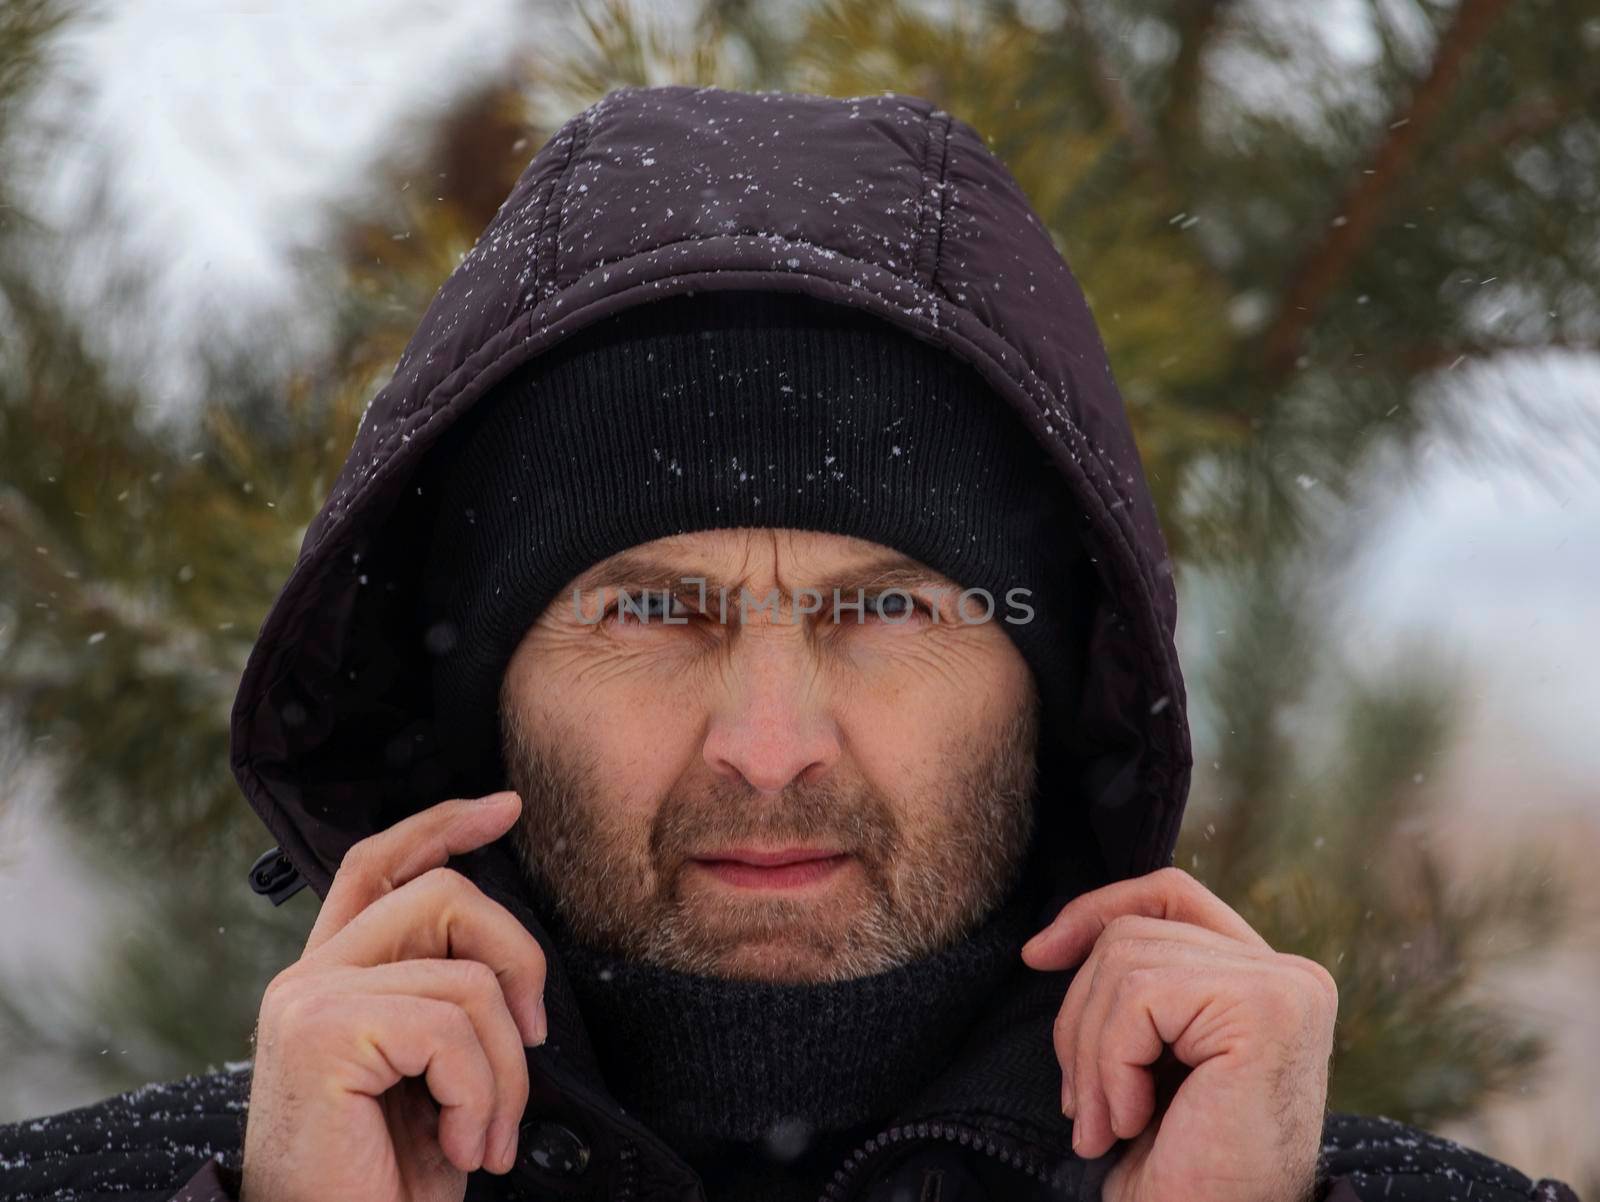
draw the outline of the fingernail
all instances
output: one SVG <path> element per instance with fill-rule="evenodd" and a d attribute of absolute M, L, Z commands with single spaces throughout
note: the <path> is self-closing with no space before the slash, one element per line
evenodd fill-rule
<path fill-rule="evenodd" d="M 1071 1117 L 1074 1107 L 1074 1095 L 1070 1082 L 1064 1078 L 1062 1083 L 1061 1098 L 1063 1112 Z"/>
<path fill-rule="evenodd" d="M 548 1020 L 544 1000 L 541 994 L 536 1002 L 534 1016 L 534 1038 L 532 1046 L 540 1046 L 545 1042 L 548 1036 Z"/>
<path fill-rule="evenodd" d="M 1072 1147 L 1075 1152 L 1079 1151 L 1081 1140 L 1081 1126 L 1075 1121 L 1073 1125 L 1072 1142 Z"/>

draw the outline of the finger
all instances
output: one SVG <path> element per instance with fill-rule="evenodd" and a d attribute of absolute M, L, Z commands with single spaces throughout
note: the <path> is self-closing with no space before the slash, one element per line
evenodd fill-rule
<path fill-rule="evenodd" d="M 1092 956 L 1072 977 L 1066 996 L 1053 1024 L 1052 1041 L 1058 1063 L 1062 1070 L 1062 1109 L 1074 1122 L 1074 1144 L 1076 1145 L 1081 1112 L 1078 1105 L 1074 1081 L 1077 1044 L 1078 1017 L 1081 1013 L 1084 999 L 1093 987 L 1093 981 L 1100 965 Z"/>
<path fill-rule="evenodd" d="M 1099 1043 L 1099 1032 L 1094 1026 L 1093 999 L 1103 996 L 1113 988 L 1109 983 L 1126 969 L 1109 963 L 1107 957 L 1097 948 L 1095 953 L 1096 967 L 1088 987 L 1077 1002 L 1081 1011 L 1064 1037 L 1070 1048 L 1063 1064 L 1070 1065 L 1071 1087 L 1075 1105 L 1073 1139 L 1073 1147 L 1082 1157 L 1091 1158 L 1102 1154 L 1114 1140 L 1110 1135 L 1106 1101 L 1101 1091 L 1095 1054 Z"/>
<path fill-rule="evenodd" d="M 436 867 L 403 884 L 359 913 L 314 954 L 318 963 L 370 966 L 412 959 L 443 958 L 479 961 L 493 970 L 525 1044 L 540 1045 L 548 1032 L 542 997 L 546 970 L 544 953 L 527 928 L 499 903 L 489 898 L 458 872 Z"/>
<path fill-rule="evenodd" d="M 1150 1010 L 1150 995 L 1163 986 L 1163 976 L 1182 970 L 1160 967 L 1146 967 L 1131 970 L 1122 976 L 1114 990 L 1115 997 L 1094 1049 L 1097 1096 L 1104 1109 L 1096 1115 L 1104 1120 L 1104 1126 L 1095 1128 L 1098 1139 L 1104 1139 L 1108 1148 L 1114 1139 L 1134 1139 L 1155 1116 L 1156 1084 L 1152 1068 L 1166 1048 Z"/>
<path fill-rule="evenodd" d="M 1026 964 L 1039 970 L 1052 971 L 1072 966 L 1084 958 L 1112 919 L 1122 915 L 1139 915 L 1190 924 L 1258 949 L 1270 951 L 1270 945 L 1245 920 L 1186 872 L 1176 868 L 1165 868 L 1136 878 L 1115 882 L 1076 897 L 1066 904 L 1051 923 L 1025 943 L 1021 953 Z"/>
<path fill-rule="evenodd" d="M 1084 1142 L 1083 1156 L 1101 1156 L 1116 1139 L 1136 1140 L 1155 1117 L 1157 1106 L 1157 1067 L 1169 1062 L 1189 1070 L 1177 1081 L 1180 1089 L 1198 1074 L 1214 1073 L 1230 1041 L 1190 1035 L 1208 1024 L 1215 1029 L 1214 1017 L 1226 1010 L 1240 1011 L 1239 1000 L 1261 989 L 1258 981 L 1239 985 L 1239 977 L 1273 972 L 1270 966 L 1257 961 L 1243 970 L 1230 970 L 1228 982 L 1237 991 L 1231 995 L 1219 991 L 1216 977 L 1169 965 L 1155 965 L 1134 969 L 1121 976 L 1092 1053 L 1099 1093 L 1104 1102 L 1105 1126 Z M 1245 1100 L 1217 1095 L 1212 1099 L 1216 1110 L 1242 1118 L 1241 1102 L 1259 1100 L 1265 1092 L 1264 1084 L 1244 1087 Z"/>
<path fill-rule="evenodd" d="M 326 980 L 327 987 L 364 999 L 375 994 L 426 997 L 454 1003 L 467 1013 L 493 1072 L 495 1100 L 488 1124 L 484 1168 L 497 1172 L 508 1171 L 514 1162 L 518 1130 L 529 1092 L 528 1068 L 524 1043 L 495 974 L 483 963 L 463 959 L 414 959 L 376 966 L 343 970 Z"/>
<path fill-rule="evenodd" d="M 1077 1034 L 1086 1000 L 1092 992 L 1102 960 L 1102 945 L 1109 944 L 1110 936 L 1100 942 L 1072 976 L 1061 1006 L 1053 1023 L 1052 1042 L 1062 1073 L 1062 1112 L 1077 1121 L 1079 1117 L 1075 1084 L 1075 1061 L 1077 1053 Z"/>
<path fill-rule="evenodd" d="M 521 799 L 514 791 L 504 791 L 477 798 L 453 799 L 432 806 L 354 844 L 344 856 L 305 946 L 305 952 L 313 952 L 374 901 L 432 868 L 443 866 L 451 856 L 465 853 L 493 841 L 512 827 L 521 809 Z"/>
<path fill-rule="evenodd" d="M 344 1083 L 351 1091 L 376 1099 L 405 1078 L 422 1076 L 430 1094 L 441 1107 L 437 1134 L 440 1148 L 452 1165 L 466 1173 L 482 1166 L 488 1120 L 494 1104 L 494 1073 L 471 1020 L 462 1008 L 445 1000 L 398 996 L 371 996 L 361 1008 L 325 1005 L 326 998 L 317 999 L 318 1013 L 337 1017 L 321 1020 L 314 1036 L 303 1039 L 302 1050 L 323 1063 L 345 1064 Z M 287 1029 L 298 1025 L 286 1019 Z"/>
<path fill-rule="evenodd" d="M 1075 1138 L 1108 1148 L 1113 1139 L 1110 1107 L 1095 1055 L 1108 1009 L 1115 1005 L 1121 978 L 1130 972 L 1157 965 L 1200 974 L 1232 973 L 1242 966 L 1260 963 L 1256 955 L 1226 937 L 1185 924 L 1136 916 L 1122 916 L 1112 921 L 1075 977 L 1056 1020 L 1055 1039 L 1058 1058 L 1063 1070 L 1063 1098 L 1072 1098 Z"/>
<path fill-rule="evenodd" d="M 1098 987 L 1097 978 L 1099 965 L 1109 956 L 1116 956 L 1120 963 L 1130 967 L 1181 959 L 1188 948 L 1201 948 L 1209 955 L 1238 953 L 1241 949 L 1236 941 L 1193 925 L 1135 915 L 1124 915 L 1110 921 L 1070 984 L 1056 1022 L 1057 1049 L 1064 1076 L 1064 1098 L 1076 1092 L 1074 1039 L 1088 1001 Z M 1147 946 L 1131 949 L 1114 946 L 1125 941 L 1133 941 Z"/>
<path fill-rule="evenodd" d="M 1102 965 L 1083 1013 L 1076 1059 L 1081 1106 L 1090 1117 L 1077 1148 L 1082 1156 L 1099 1156 L 1117 1140 L 1135 1138 L 1154 1114 L 1156 1084 L 1152 1068 L 1169 1042 L 1178 1061 L 1195 1069 L 1228 1052 L 1240 1063 L 1249 1062 L 1249 1045 L 1283 1039 L 1280 1016 L 1290 1012 L 1284 1002 L 1300 989 L 1300 973 L 1291 980 L 1278 964 L 1248 956 L 1222 955 L 1191 947 L 1180 955 L 1143 956 L 1149 945 L 1128 943 L 1119 963 Z M 1229 1110 L 1227 1099 L 1217 1099 L 1218 1109 Z"/>

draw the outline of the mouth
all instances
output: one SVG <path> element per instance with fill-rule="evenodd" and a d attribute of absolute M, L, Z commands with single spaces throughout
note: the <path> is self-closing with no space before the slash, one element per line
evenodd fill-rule
<path fill-rule="evenodd" d="M 833 849 L 791 848 L 769 851 L 743 848 L 722 850 L 692 859 L 691 863 L 722 883 L 745 889 L 792 889 L 820 882 L 832 876 L 850 861 L 851 855 Z"/>

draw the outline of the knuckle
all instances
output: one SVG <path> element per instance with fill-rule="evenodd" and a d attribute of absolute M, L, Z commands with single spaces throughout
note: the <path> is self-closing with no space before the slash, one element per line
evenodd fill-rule
<path fill-rule="evenodd" d="M 1113 987 L 1112 1000 L 1114 1007 L 1119 1010 L 1132 1005 L 1138 999 L 1145 996 L 1157 971 L 1149 966 L 1131 968 L 1121 975 Z"/>
<path fill-rule="evenodd" d="M 448 1024 L 450 1038 L 459 1043 L 474 1043 L 478 1042 L 477 1031 L 468 1012 L 462 1005 L 447 1003 L 441 1013 L 443 1020 Z"/>
<path fill-rule="evenodd" d="M 1053 1022 L 1052 1031 L 1053 1040 L 1059 1049 L 1065 1050 L 1069 1044 L 1072 1028 L 1074 1024 L 1071 1008 L 1064 1003 L 1057 1013 Z"/>
<path fill-rule="evenodd" d="M 1176 865 L 1170 865 L 1157 870 L 1156 875 L 1161 878 L 1162 883 L 1176 889 L 1191 890 L 1205 888 L 1198 879 L 1184 869 Z"/>
<path fill-rule="evenodd" d="M 445 866 L 430 868 L 417 878 L 420 887 L 431 894 L 436 893 L 450 901 L 457 901 L 476 889 L 471 884 L 460 872 Z"/>
<path fill-rule="evenodd" d="M 1271 987 L 1257 989 L 1253 999 L 1258 1010 L 1264 1014 L 1274 1027 L 1282 1029 L 1301 1029 L 1322 1010 L 1321 996 L 1306 987 L 1307 978 L 1296 970 L 1286 976 L 1273 976 Z"/>
<path fill-rule="evenodd" d="M 305 987 L 294 987 L 277 1006 L 275 1014 L 277 1027 L 284 1032 L 304 1037 L 307 1033 L 328 1025 L 334 1017 L 336 1008 L 329 997 L 319 990 Z"/>
<path fill-rule="evenodd" d="M 1303 956 L 1291 954 L 1287 957 L 1288 961 L 1308 975 L 1317 984 L 1323 1001 L 1333 1008 L 1337 1008 L 1338 1000 L 1338 989 L 1337 982 L 1332 973 L 1319 961 Z"/>
<path fill-rule="evenodd" d="M 1103 947 L 1102 956 L 1103 962 L 1120 969 L 1125 969 L 1136 961 L 1140 955 L 1140 943 L 1145 936 L 1143 922 L 1135 916 L 1121 916 L 1109 923 L 1102 939 Z"/>
<path fill-rule="evenodd" d="M 335 875 L 364 880 L 382 876 L 383 857 L 381 834 L 369 836 L 353 844 L 346 852 Z"/>
<path fill-rule="evenodd" d="M 1210 898 L 1220 902 L 1220 898 L 1197 877 L 1183 868 L 1174 865 L 1160 870 L 1165 876 L 1164 885 L 1171 893 L 1186 895 L 1191 899 Z"/>
<path fill-rule="evenodd" d="M 498 996 L 500 992 L 499 978 L 493 969 L 481 961 L 473 960 L 459 960 L 451 962 L 457 966 L 452 970 L 460 976 L 463 987 L 470 994 L 482 998 L 492 994 Z"/>
<path fill-rule="evenodd" d="M 281 1023 L 285 1012 L 302 990 L 301 975 L 295 970 L 296 966 L 292 965 L 274 976 L 264 989 L 260 1011 L 263 1022 Z"/>
<path fill-rule="evenodd" d="M 1109 939 L 1115 941 L 1125 940 L 1138 934 L 1142 921 L 1142 916 L 1131 914 L 1118 914 L 1107 921 L 1101 936 L 1102 940 Z"/>
<path fill-rule="evenodd" d="M 450 1046 L 459 1053 L 465 1049 L 480 1047 L 477 1030 L 465 1008 L 453 1002 L 435 1001 L 429 1007 L 429 1017 L 441 1043 Z"/>

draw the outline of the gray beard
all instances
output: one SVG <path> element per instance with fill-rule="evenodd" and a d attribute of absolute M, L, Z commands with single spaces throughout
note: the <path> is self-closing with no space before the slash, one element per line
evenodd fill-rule
<path fill-rule="evenodd" d="M 939 828 L 910 838 L 888 801 L 870 790 L 843 790 L 836 784 L 798 785 L 753 805 L 750 785 L 720 781 L 689 796 L 670 793 L 653 816 L 645 860 L 609 826 L 596 763 L 530 737 L 509 696 L 502 696 L 502 749 L 510 784 L 525 800 L 513 841 L 530 884 L 547 914 L 564 924 L 570 936 L 606 953 L 692 974 L 767 979 L 767 972 L 734 964 L 739 947 L 782 938 L 808 955 L 812 967 L 786 980 L 821 982 L 859 978 L 910 963 L 966 937 L 1016 885 L 1033 834 L 1039 717 L 1037 696 L 1030 691 L 1028 702 L 1004 724 L 979 758 L 954 772 L 952 804 L 935 816 Z M 854 854 L 864 871 L 865 904 L 841 923 L 820 927 L 817 904 L 779 897 L 698 896 L 691 905 L 681 889 L 681 870 L 692 853 L 709 847 L 787 842 L 841 846 Z"/>

